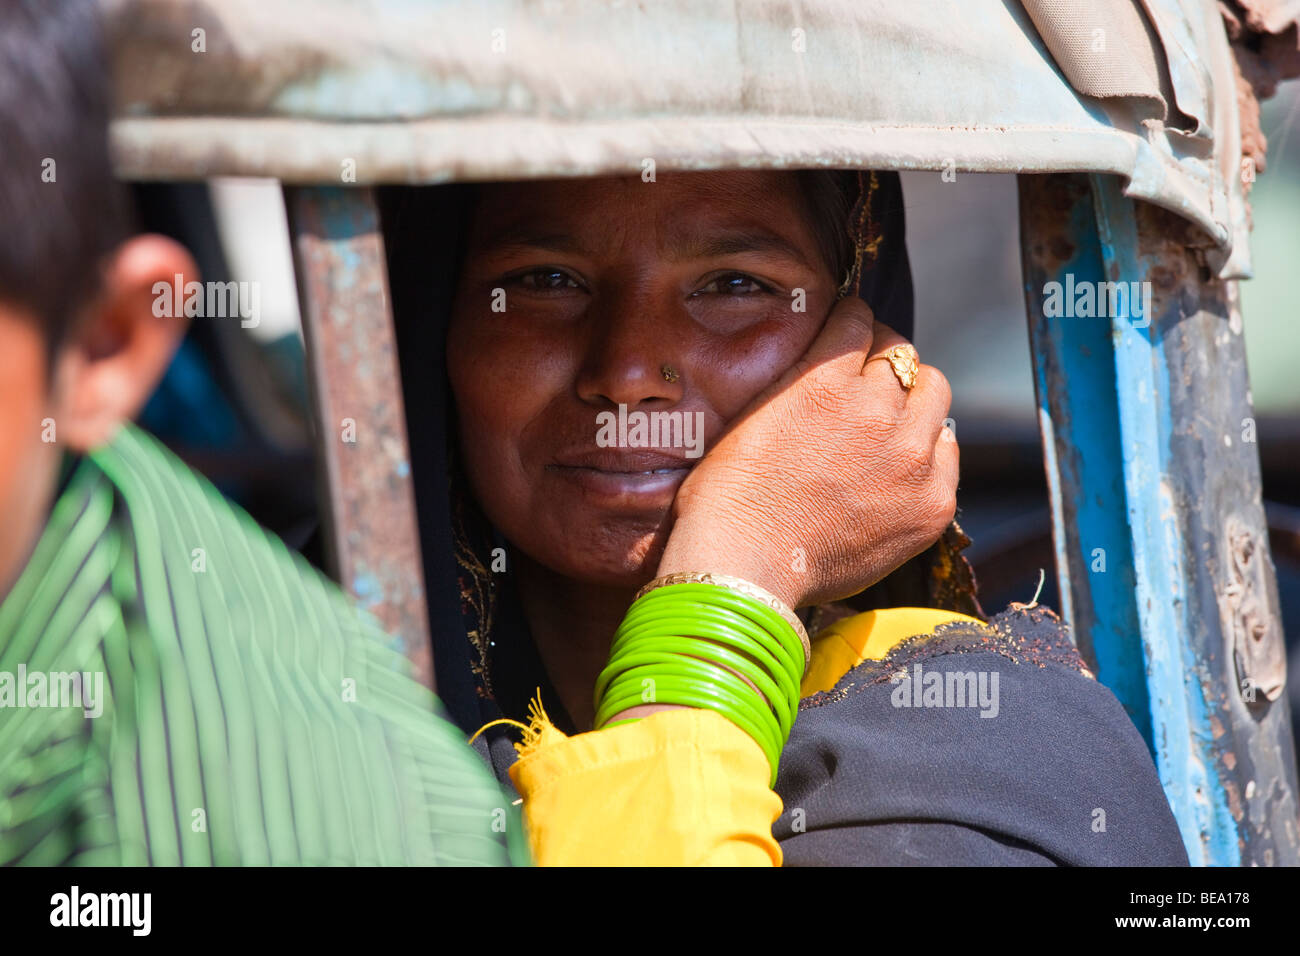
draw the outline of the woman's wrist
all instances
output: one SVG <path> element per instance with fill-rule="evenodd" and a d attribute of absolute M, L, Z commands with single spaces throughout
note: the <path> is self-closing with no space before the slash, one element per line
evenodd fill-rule
<path fill-rule="evenodd" d="M 802 570 L 793 550 L 787 555 L 782 549 L 773 547 L 774 536 L 768 534 L 766 542 L 750 541 L 750 529 L 736 528 L 736 523 L 692 515 L 680 515 L 675 523 L 657 570 L 656 577 L 685 572 L 706 572 L 744 579 L 769 592 L 794 610 L 802 603 L 806 585 L 806 572 Z"/>
<path fill-rule="evenodd" d="M 695 709 L 686 705 L 668 704 L 659 704 L 642 704 L 627 709 L 613 716 L 606 722 L 605 726 L 611 726 L 625 720 L 637 720 L 662 711 L 688 709 Z"/>

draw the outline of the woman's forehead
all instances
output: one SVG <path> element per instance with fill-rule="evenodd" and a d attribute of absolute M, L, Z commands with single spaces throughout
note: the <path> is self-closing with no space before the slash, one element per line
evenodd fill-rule
<path fill-rule="evenodd" d="M 791 171 L 746 171 L 670 172 L 647 182 L 640 175 L 483 184 L 475 205 L 471 244 L 476 251 L 508 246 L 575 247 L 591 237 L 635 233 L 666 248 L 678 257 L 715 254 L 757 246 L 805 254 L 811 236 L 798 179 Z"/>

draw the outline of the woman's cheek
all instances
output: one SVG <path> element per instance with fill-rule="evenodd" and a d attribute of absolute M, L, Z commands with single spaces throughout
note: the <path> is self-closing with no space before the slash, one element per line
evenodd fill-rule
<path fill-rule="evenodd" d="M 765 319 L 720 340 L 702 343 L 697 352 L 696 367 L 702 370 L 698 381 L 709 393 L 710 405 L 726 420 L 738 413 L 764 389 L 781 377 L 807 350 L 823 323 L 816 313 L 809 313 L 775 312 Z"/>
<path fill-rule="evenodd" d="M 478 357 L 458 376 L 453 376 L 453 386 L 461 427 L 461 442 L 466 459 L 475 463 L 485 472 L 500 468 L 514 457 L 513 449 L 530 412 L 529 395 L 518 386 L 524 383 L 508 382 L 511 357 L 504 355 L 497 358 Z"/>
<path fill-rule="evenodd" d="M 530 428 L 546 416 L 549 406 L 564 386 L 566 344 L 552 336 L 539 335 L 535 324 L 495 322 L 487 319 L 472 327 L 454 328 L 448 344 L 448 368 L 459 417 L 463 456 L 482 498 L 492 498 L 504 493 L 516 498 L 523 490 L 513 487 L 522 481 L 538 449 L 527 447 Z"/>

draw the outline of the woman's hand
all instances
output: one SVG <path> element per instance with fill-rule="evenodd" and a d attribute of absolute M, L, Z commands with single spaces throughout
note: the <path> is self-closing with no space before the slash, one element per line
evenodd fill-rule
<path fill-rule="evenodd" d="M 867 361 L 906 340 L 874 320 L 870 308 L 857 297 L 839 301 L 805 356 L 754 401 L 692 471 L 674 499 L 675 523 L 657 573 L 705 571 L 747 578 L 796 607 L 845 597 L 866 588 L 933 543 L 953 519 L 958 471 L 958 444 L 943 424 L 952 400 L 948 383 L 938 370 L 922 364 L 914 388 L 905 392 L 887 360 Z"/>

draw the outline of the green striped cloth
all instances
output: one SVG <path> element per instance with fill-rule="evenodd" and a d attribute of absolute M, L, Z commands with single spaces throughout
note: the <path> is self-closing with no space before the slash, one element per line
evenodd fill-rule
<path fill-rule="evenodd" d="M 406 663 L 374 621 L 354 608 L 334 586 L 143 432 L 127 426 L 112 443 L 80 462 L 28 564 L 0 608 L 0 862 L 48 865 L 499 864 L 510 862 L 505 828 L 518 820 L 485 766 L 442 713 L 432 693 L 407 676 Z"/>

